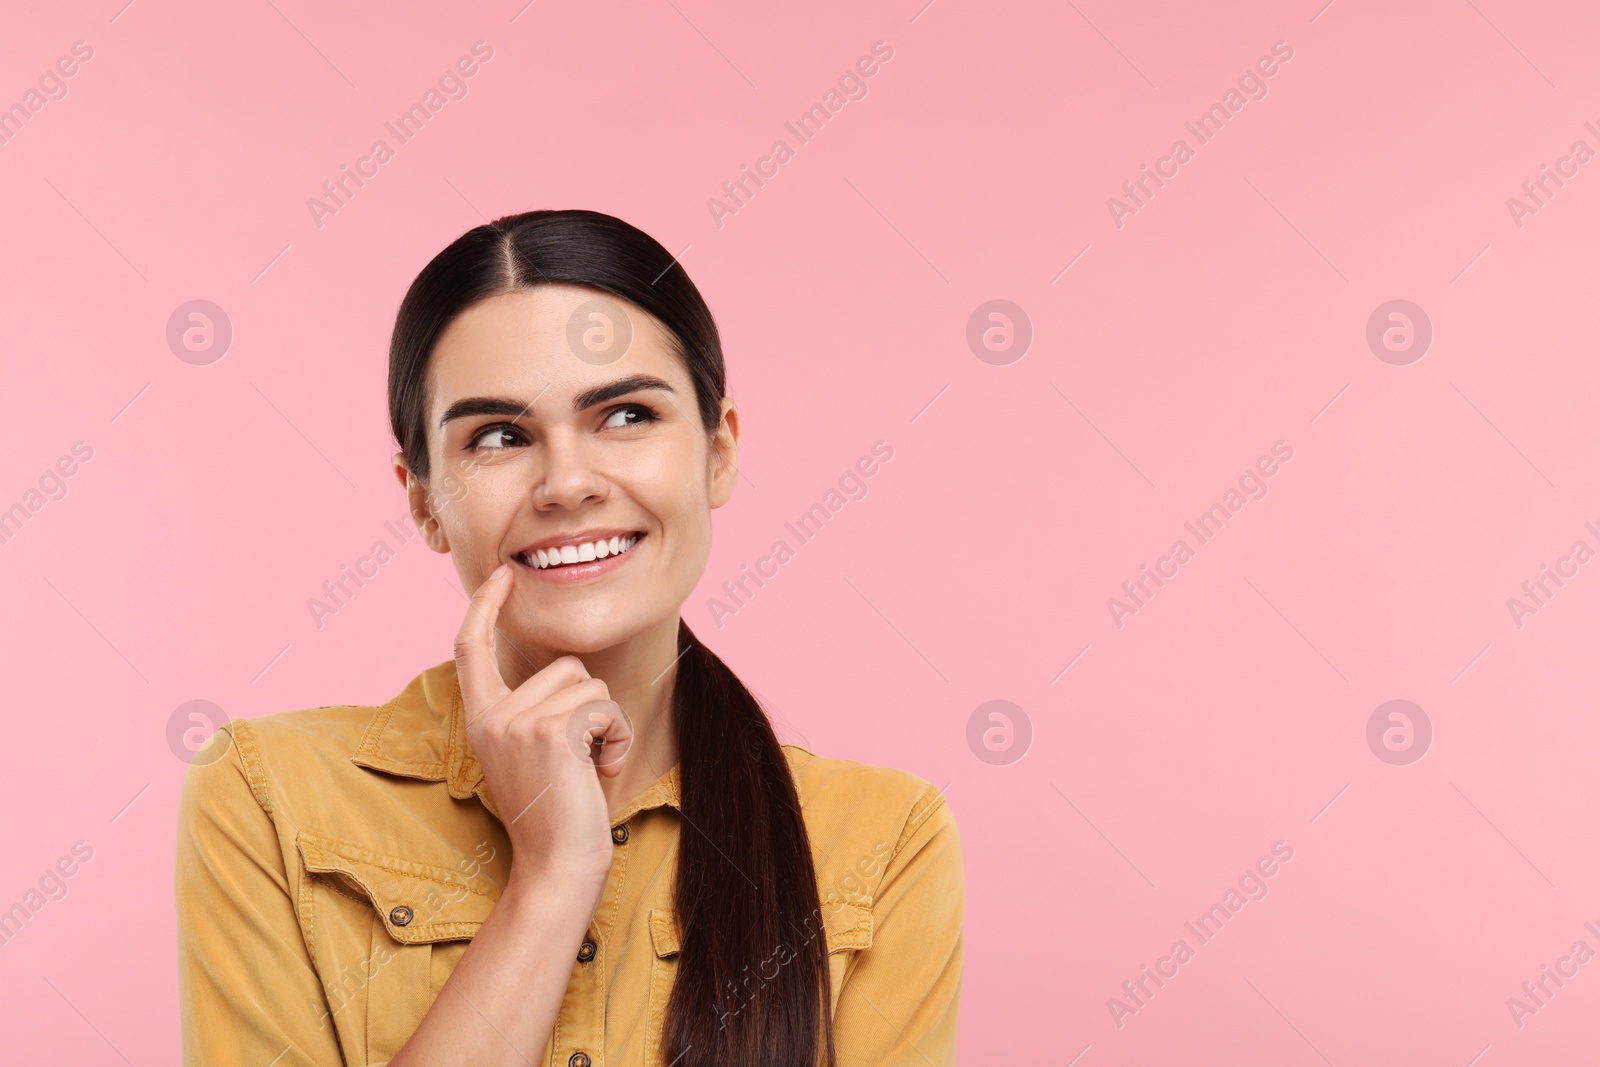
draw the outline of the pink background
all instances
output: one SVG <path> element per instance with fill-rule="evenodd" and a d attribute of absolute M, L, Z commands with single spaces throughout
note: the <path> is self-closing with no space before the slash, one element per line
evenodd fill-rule
<path fill-rule="evenodd" d="M 823 754 L 899 766 L 945 786 L 963 833 L 969 883 L 960 1061 L 1072 1064 L 1536 1064 L 1588 1062 L 1600 1037 L 1600 961 L 1591 961 L 1520 1027 L 1505 1002 L 1600 924 L 1595 640 L 1600 564 L 1591 561 L 1519 628 L 1505 602 L 1600 524 L 1593 324 L 1600 162 L 1590 162 L 1519 226 L 1506 202 L 1600 123 L 1600 14 L 1579 0 L 1187 4 L 659 3 L 210 4 L 113 1 L 16 6 L 0 39 L 0 106 L 19 100 L 80 39 L 94 54 L 0 151 L 5 358 L 0 507 L 10 507 L 79 439 L 94 454 L 0 551 L 9 688 L 0 909 L 15 903 L 80 839 L 94 855 L 0 952 L 8 1060 L 37 1063 L 172 1064 L 179 1055 L 171 871 L 181 761 L 166 743 L 174 708 L 204 698 L 236 718 L 329 703 L 380 703 L 449 650 L 464 604 L 451 563 L 413 541 L 319 631 L 306 603 L 404 516 L 383 406 L 388 331 L 403 288 L 434 252 L 484 219 L 538 207 L 590 207 L 623 216 L 678 253 L 718 316 L 744 421 L 743 486 L 715 519 L 715 552 L 684 616 L 769 705 L 783 735 Z M 881 439 L 895 450 L 868 487 L 720 630 L 705 605 Z M 315 225 L 305 202 L 355 160 L 478 39 L 494 56 L 338 213 Z M 1421 360 L 1392 366 L 1367 346 L 1368 316 L 1393 298 L 1424 308 L 1435 337 Z M 213 300 L 233 323 L 232 347 L 209 366 L 180 361 L 164 338 L 175 307 Z M 1391 698 L 1419 704 L 1434 728 L 1423 759 L 1392 766 L 1367 746 L 1367 719 Z M 996 366 L 967 346 L 968 317 L 993 298 L 1020 304 L 1035 334 L 1023 358 Z M 1024 758 L 994 766 L 968 748 L 968 717 L 996 698 L 1017 703 L 1034 732 Z M 1184 530 L 1280 439 L 1294 455 L 1207 546 Z M 1184 930 L 1279 840 L 1295 853 L 1209 945 Z M 894 54 L 808 145 L 784 130 L 880 39 Z M 1294 53 L 1209 144 L 1184 130 L 1280 40 Z M 1105 602 L 1182 537 L 1196 555 L 1119 629 Z M 706 202 L 782 137 L 795 156 L 720 228 Z M 1182 137 L 1195 156 L 1119 228 L 1106 202 Z M 1119 1028 L 1106 1002 L 1182 937 L 1195 956 Z"/>

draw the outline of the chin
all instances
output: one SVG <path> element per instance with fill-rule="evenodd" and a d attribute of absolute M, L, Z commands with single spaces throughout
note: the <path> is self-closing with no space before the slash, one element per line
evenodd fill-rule
<path fill-rule="evenodd" d="M 591 623 L 583 619 L 552 621 L 523 630 L 530 644 L 550 650 L 558 654 L 580 654 L 598 652 L 622 643 L 639 632 L 642 627 L 619 621 L 614 618 L 605 623 Z"/>

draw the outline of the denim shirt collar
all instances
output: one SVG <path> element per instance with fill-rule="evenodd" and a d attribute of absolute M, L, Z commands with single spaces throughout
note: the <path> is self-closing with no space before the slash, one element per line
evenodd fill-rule
<path fill-rule="evenodd" d="M 446 782 L 451 797 L 462 800 L 476 796 L 499 819 L 481 767 L 466 735 L 464 706 L 454 659 L 435 664 L 415 677 L 400 694 L 376 709 L 350 761 L 366 769 L 426 780 Z M 618 826 L 637 812 L 665 805 L 681 810 L 679 767 L 675 765 L 610 818 Z"/>

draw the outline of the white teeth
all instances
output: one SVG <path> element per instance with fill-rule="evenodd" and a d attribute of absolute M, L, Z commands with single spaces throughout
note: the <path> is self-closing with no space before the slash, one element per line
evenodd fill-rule
<path fill-rule="evenodd" d="M 600 540 L 579 545 L 564 545 L 557 549 L 537 549 L 523 557 L 538 569 L 545 569 L 552 566 L 591 561 L 613 555 L 619 555 L 631 549 L 638 539 L 637 533 L 626 538 L 615 536 L 607 540 Z"/>

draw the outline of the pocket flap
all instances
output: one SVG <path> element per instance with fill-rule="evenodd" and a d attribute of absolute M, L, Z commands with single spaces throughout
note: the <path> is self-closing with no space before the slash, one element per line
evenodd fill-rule
<path fill-rule="evenodd" d="M 449 868 L 380 853 L 352 844 L 326 838 L 301 830 L 295 838 L 306 871 L 330 877 L 347 892 L 367 898 L 377 912 L 391 937 L 400 942 L 410 944 L 472 938 L 487 918 L 499 897 L 499 888 L 487 880 Z"/>
<path fill-rule="evenodd" d="M 829 954 L 845 950 L 860 950 L 870 947 L 872 942 L 873 918 L 870 902 L 860 903 L 827 896 L 821 903 L 824 930 Z M 676 955 L 681 947 L 673 910 L 669 907 L 650 908 L 648 918 L 652 942 L 656 955 L 661 958 Z"/>
<path fill-rule="evenodd" d="M 654 950 L 658 958 L 662 958 L 678 954 L 680 946 L 672 909 L 656 907 L 650 909 L 648 916 L 651 937 Z"/>

